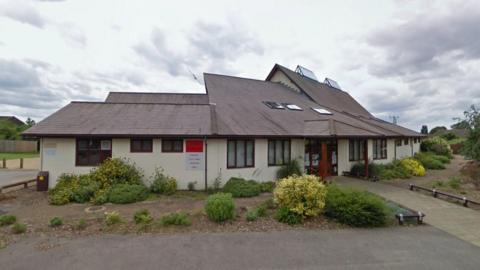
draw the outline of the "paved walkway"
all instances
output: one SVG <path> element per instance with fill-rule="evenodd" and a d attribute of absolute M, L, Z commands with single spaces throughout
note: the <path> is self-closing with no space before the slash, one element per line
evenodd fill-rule
<path fill-rule="evenodd" d="M 0 169 L 0 186 L 2 186 L 26 180 L 35 179 L 38 173 L 38 170 L 30 170 L 24 169 L 20 170 Z"/>
<path fill-rule="evenodd" d="M 356 179 L 344 177 L 338 177 L 335 182 L 343 186 L 349 186 L 364 189 L 381 196 L 388 200 L 395 202 L 401 205 L 414 210 L 420 211 L 426 214 L 425 222 L 470 243 L 480 246 L 480 212 L 439 199 L 406 189 L 376 182 L 372 182 Z"/>
<path fill-rule="evenodd" d="M 27 238 L 0 251 L 0 264 L 3 269 L 67 269 L 71 270 L 82 269 L 169 269 L 173 270 L 182 269 L 318 269 L 330 270 L 337 269 L 363 270 L 390 269 L 394 270 L 419 269 L 452 270 L 452 269 L 477 270 L 480 263 L 480 248 L 456 238 L 431 226 L 418 226 L 414 227 L 369 229 L 302 231 L 289 231 L 246 233 L 192 234 L 158 235 L 107 235 L 73 238 Z"/>

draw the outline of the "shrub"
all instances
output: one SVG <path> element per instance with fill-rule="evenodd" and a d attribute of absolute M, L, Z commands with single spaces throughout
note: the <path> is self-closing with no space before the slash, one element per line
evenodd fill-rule
<path fill-rule="evenodd" d="M 143 209 L 136 212 L 135 212 L 134 216 L 134 220 L 136 224 L 146 224 L 150 223 L 153 219 L 150 215 L 149 211 L 147 209 Z"/>
<path fill-rule="evenodd" d="M 21 234 L 26 232 L 27 228 L 27 226 L 25 224 L 21 223 L 16 223 L 12 226 L 11 231 L 12 229 L 12 233 L 17 234 Z"/>
<path fill-rule="evenodd" d="M 76 179 L 74 180 L 74 184 L 72 187 L 72 192 L 70 200 L 74 202 L 81 203 L 85 203 L 91 200 L 91 199 L 94 195 L 99 189 L 100 187 L 98 183 L 90 179 L 89 175 L 78 175 Z"/>
<path fill-rule="evenodd" d="M 143 173 L 133 164 L 130 163 L 127 159 L 119 158 L 109 158 L 104 161 L 96 168 L 91 171 L 90 174 L 91 179 L 95 182 L 98 183 L 101 189 L 110 187 L 115 185 L 122 184 L 142 184 Z"/>
<path fill-rule="evenodd" d="M 246 220 L 250 222 L 253 221 L 257 220 L 259 216 L 257 211 L 255 210 L 251 210 L 247 212 L 246 216 Z"/>
<path fill-rule="evenodd" d="M 320 182 L 318 177 L 311 175 L 307 175 L 303 176 L 292 176 L 279 181 L 274 191 L 274 201 L 281 207 L 287 208 L 290 211 L 304 217 L 309 216 L 315 216 L 321 213 L 325 205 L 326 187 Z"/>
<path fill-rule="evenodd" d="M 416 160 L 412 158 L 405 158 L 400 161 L 400 163 L 411 175 L 416 176 L 424 176 L 425 174 L 425 168 Z"/>
<path fill-rule="evenodd" d="M 17 220 L 16 216 L 12 215 L 3 215 L 1 216 L 0 217 L 0 226 L 5 226 L 10 225 L 16 222 Z"/>
<path fill-rule="evenodd" d="M 263 182 L 259 183 L 260 185 L 260 189 L 262 193 L 267 192 L 272 192 L 274 190 L 275 186 L 275 182 L 271 181 L 267 181 L 269 182 Z"/>
<path fill-rule="evenodd" d="M 261 191 L 260 184 L 252 180 L 248 180 L 248 181 L 242 178 L 232 177 L 226 183 L 223 189 L 224 193 L 231 193 L 233 197 L 250 197 L 257 196 L 259 195 Z"/>
<path fill-rule="evenodd" d="M 383 226 L 386 224 L 389 212 L 386 203 L 379 197 L 370 193 L 365 192 L 352 189 L 341 189 L 333 185 L 329 186 L 326 198 L 325 215 L 335 219 L 342 223 L 359 227 L 368 227 Z"/>
<path fill-rule="evenodd" d="M 114 211 L 110 212 L 105 212 L 105 221 L 106 225 L 110 226 L 121 222 L 122 221 L 119 212 L 115 211 Z"/>
<path fill-rule="evenodd" d="M 275 215 L 275 219 L 280 222 L 289 224 L 290 225 L 298 224 L 302 222 L 302 216 L 296 213 L 289 210 L 289 209 L 285 207 L 281 207 L 276 211 Z"/>
<path fill-rule="evenodd" d="M 172 177 L 165 174 L 164 175 L 164 170 L 159 168 L 156 168 L 153 176 L 153 180 L 152 184 L 150 188 L 152 192 L 160 194 L 170 195 L 174 194 L 177 188 L 177 183 L 176 179 Z"/>
<path fill-rule="evenodd" d="M 197 182 L 195 181 L 191 182 L 189 182 L 187 186 L 189 191 L 193 191 L 195 190 L 195 186 Z"/>
<path fill-rule="evenodd" d="M 210 219 L 216 222 L 222 222 L 234 218 L 235 212 L 235 205 L 231 194 L 227 193 L 215 193 L 217 194 L 210 195 L 207 199 L 205 205 L 205 210 L 209 219 Z"/>
<path fill-rule="evenodd" d="M 108 189 L 100 189 L 96 191 L 91 199 L 91 202 L 96 205 L 100 205 L 105 203 L 108 202 L 108 196 L 110 192 L 110 188 Z"/>
<path fill-rule="evenodd" d="M 434 137 L 428 138 L 424 140 L 422 140 L 420 147 L 423 152 L 432 152 L 438 155 L 442 155 L 448 157 L 448 158 L 452 158 L 452 151 L 449 144 L 445 139 L 438 137 Z"/>
<path fill-rule="evenodd" d="M 75 229 L 82 230 L 86 229 L 87 225 L 87 223 L 85 219 L 80 219 L 77 223 L 75 227 L 77 228 Z"/>
<path fill-rule="evenodd" d="M 415 159 L 416 159 L 427 169 L 445 169 L 445 167 L 442 161 L 445 161 L 445 157 L 444 157 L 430 153 L 419 153 L 415 154 Z"/>
<path fill-rule="evenodd" d="M 108 201 L 114 203 L 119 204 L 123 204 L 136 202 L 145 200 L 149 194 L 149 190 L 144 185 L 136 184 L 120 184 L 112 187 L 109 193 L 108 197 Z"/>
<path fill-rule="evenodd" d="M 183 212 L 180 212 L 176 213 L 171 213 L 164 216 L 160 219 L 160 224 L 164 226 L 177 225 L 189 226 L 191 223 L 191 222 L 187 214 Z"/>
<path fill-rule="evenodd" d="M 255 210 L 257 213 L 259 217 L 263 217 L 266 216 L 266 212 L 268 208 L 268 205 L 264 203 L 262 203 L 258 205 Z"/>
<path fill-rule="evenodd" d="M 55 217 L 51 219 L 50 222 L 50 226 L 53 227 L 57 227 L 63 225 L 63 221 L 62 219 L 58 217 Z"/>
<path fill-rule="evenodd" d="M 391 179 L 401 179 L 410 178 L 412 175 L 410 171 L 404 166 L 403 166 L 399 160 L 396 160 L 388 164 L 382 165 L 378 165 L 379 169 L 379 173 L 378 175 L 380 179 L 388 180 Z"/>
<path fill-rule="evenodd" d="M 281 179 L 286 178 L 290 176 L 296 175 L 300 176 L 303 174 L 302 171 L 301 167 L 296 159 L 292 159 L 294 160 L 291 160 L 284 165 L 279 168 L 277 172 L 277 179 Z"/>

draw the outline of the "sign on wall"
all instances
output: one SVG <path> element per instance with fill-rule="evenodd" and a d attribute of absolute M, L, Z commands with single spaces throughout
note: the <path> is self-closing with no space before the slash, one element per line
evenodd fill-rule
<path fill-rule="evenodd" d="M 186 144 L 185 164 L 186 170 L 203 170 L 204 168 L 204 144 L 203 140 L 186 140 L 185 144 Z"/>
<path fill-rule="evenodd" d="M 55 156 L 56 154 L 56 144 L 54 143 L 45 143 L 43 147 L 43 151 L 45 156 Z"/>

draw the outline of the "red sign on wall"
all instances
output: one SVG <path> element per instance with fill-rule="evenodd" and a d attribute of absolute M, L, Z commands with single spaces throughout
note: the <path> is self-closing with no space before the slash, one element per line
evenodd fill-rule
<path fill-rule="evenodd" d="M 186 152 L 203 152 L 203 148 L 204 144 L 203 140 L 186 140 Z"/>

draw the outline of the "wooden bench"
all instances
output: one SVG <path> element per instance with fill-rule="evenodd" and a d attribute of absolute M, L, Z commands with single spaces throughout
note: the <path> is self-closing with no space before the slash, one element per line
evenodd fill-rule
<path fill-rule="evenodd" d="M 403 225 L 406 220 L 416 220 L 418 224 L 422 224 L 423 223 L 423 219 L 425 216 L 425 214 L 419 211 L 416 213 L 404 214 L 400 213 L 395 215 L 400 225 Z"/>
<path fill-rule="evenodd" d="M 27 180 L 14 183 L 5 185 L 0 187 L 0 194 L 3 190 L 4 189 L 9 188 L 17 186 L 22 185 L 25 187 L 23 188 L 27 188 L 29 183 L 33 183 L 36 182 L 36 179 L 29 179 L 31 180 Z"/>

